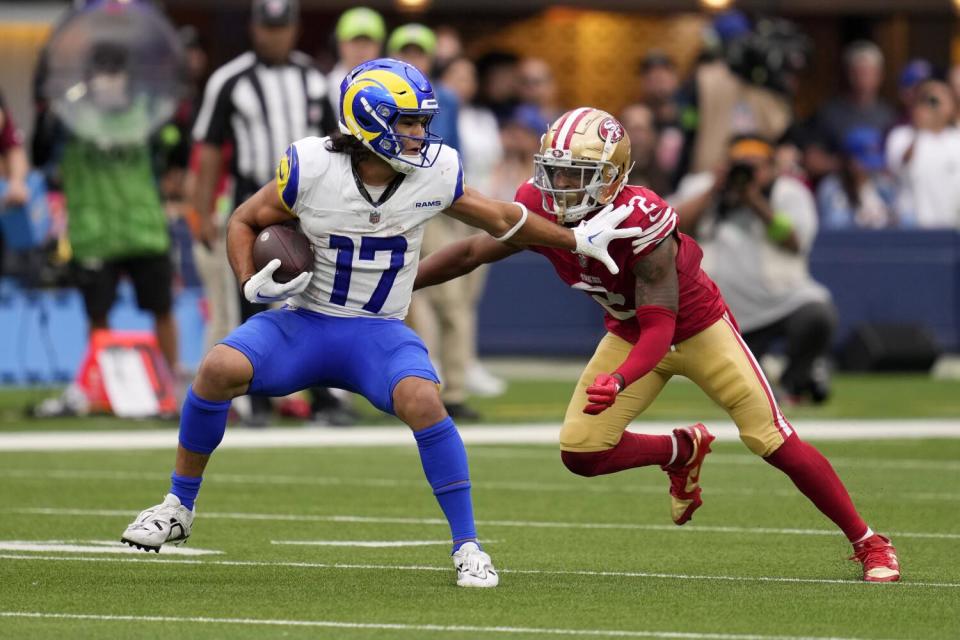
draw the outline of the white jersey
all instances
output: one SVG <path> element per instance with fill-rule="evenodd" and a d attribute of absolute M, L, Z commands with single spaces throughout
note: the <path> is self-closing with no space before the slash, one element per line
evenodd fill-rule
<path fill-rule="evenodd" d="M 409 305 L 416 273 L 425 223 L 451 205 L 463 192 L 462 168 L 457 150 L 443 146 L 433 166 L 402 175 L 373 203 L 354 171 L 348 154 L 331 152 L 326 149 L 327 138 L 307 137 L 292 144 L 282 157 L 278 174 L 278 187 L 283 204 L 300 219 L 300 226 L 311 242 L 315 257 L 313 276 L 307 290 L 288 301 L 290 305 L 333 316 L 360 317 L 404 318 Z"/>

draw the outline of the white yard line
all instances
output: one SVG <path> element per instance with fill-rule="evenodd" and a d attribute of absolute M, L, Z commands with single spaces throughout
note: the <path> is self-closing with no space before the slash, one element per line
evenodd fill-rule
<path fill-rule="evenodd" d="M 303 569 L 337 570 L 406 571 L 454 572 L 451 566 L 369 564 L 355 563 L 327 563 L 272 561 L 167 559 L 152 553 L 141 558 L 112 557 L 54 556 L 0 554 L 0 559 L 23 561 L 133 562 L 169 564 L 211 565 L 242 567 L 277 567 Z M 554 576 L 577 576 L 607 578 L 641 578 L 671 580 L 810 584 L 826 584 L 873 588 L 879 588 L 876 584 L 867 583 L 861 580 L 843 579 L 796 578 L 776 576 L 745 576 L 678 574 L 654 572 L 621 571 L 569 570 L 512 569 L 500 567 L 499 574 Z M 960 588 L 960 583 L 938 582 L 915 582 L 904 580 L 889 588 L 920 587 L 952 589 Z"/>
<path fill-rule="evenodd" d="M 633 630 L 575 629 L 496 626 L 450 625 L 352 622 L 343 621 L 197 617 L 183 616 L 141 616 L 10 611 L 0 611 L 0 617 L 19 618 L 131 622 L 157 622 L 183 624 L 198 623 L 286 627 L 309 627 L 347 629 L 367 629 L 420 632 L 517 634 L 555 635 L 559 636 L 629 638 L 658 638 L 692 640 L 857 640 L 831 637 L 792 636 L 752 634 L 734 634 Z"/>
<path fill-rule="evenodd" d="M 230 474 L 218 474 L 213 477 L 215 482 L 224 484 L 255 485 L 368 487 L 384 489 L 423 488 L 424 479 L 401 480 L 394 478 L 368 478 L 360 477 Z M 661 495 L 666 493 L 666 485 L 659 481 L 646 484 L 637 483 L 614 485 L 584 482 L 571 476 L 572 482 L 499 481 L 493 480 L 477 481 L 474 486 L 479 490 L 568 493 L 573 492 L 597 494 L 638 494 Z M 71 482 L 77 480 L 100 480 L 117 481 L 122 480 L 155 481 L 166 480 L 170 474 L 152 472 L 72 470 L 68 469 L 0 469 L 0 477 L 38 479 Z M 796 489 L 759 489 L 748 487 L 726 488 L 710 485 L 710 495 L 759 496 L 805 499 Z M 960 501 L 960 493 L 884 491 L 882 495 L 870 494 L 873 499 L 931 501 Z M 752 463 L 760 464 L 755 456 Z M 715 462 L 711 456 L 710 466 Z"/>
<path fill-rule="evenodd" d="M 53 552 L 88 553 L 111 554 L 143 554 L 141 550 L 135 549 L 116 540 L 107 541 L 101 540 L 75 541 L 55 540 L 0 540 L 0 551 Z M 203 549 L 192 547 L 182 547 L 172 546 L 164 549 L 164 553 L 170 553 L 174 555 L 190 556 L 213 555 L 222 554 L 222 551 Z"/>
<path fill-rule="evenodd" d="M 694 525 L 682 527 L 663 524 L 569 522 L 553 521 L 495 520 L 477 520 L 475 524 L 492 527 L 569 529 L 668 531 L 682 533 L 686 532 L 770 535 L 839 536 L 840 532 L 833 529 L 811 529 Z M 352 523 L 361 524 L 428 525 L 447 525 L 447 521 L 441 518 L 384 517 L 345 515 L 270 514 L 259 513 L 203 512 L 198 517 L 213 519 L 252 521 Z M 129 517 L 136 514 L 136 510 L 68 509 L 53 508 L 4 509 L 0 512 L 30 515 L 104 517 Z M 960 533 L 918 532 L 885 532 L 885 534 L 901 538 L 914 538 L 956 540 L 960 539 Z"/>
<path fill-rule="evenodd" d="M 347 540 L 271 540 L 270 545 L 302 546 L 356 547 L 361 548 L 385 548 L 431 546 L 451 546 L 451 540 L 395 540 L 391 541 Z M 484 540 L 484 544 L 490 544 L 491 540 Z"/>
<path fill-rule="evenodd" d="M 405 427 L 358 427 L 345 429 L 306 428 L 228 429 L 221 446 L 228 448 L 286 448 L 348 446 L 415 446 L 414 439 Z M 25 451 L 172 449 L 177 445 L 177 429 L 113 431 L 14 432 L 0 434 L 0 452 Z M 952 420 L 797 420 L 794 425 L 801 436 L 810 440 L 856 440 L 942 438 L 960 438 L 960 419 Z M 516 424 L 512 425 L 474 425 L 458 427 L 466 444 L 556 444 L 560 428 L 558 424 Z M 637 422 L 630 430 L 638 432 L 668 434 L 682 421 L 666 422 Z M 737 429 L 731 422 L 717 421 L 708 425 L 721 441 L 738 441 Z"/>

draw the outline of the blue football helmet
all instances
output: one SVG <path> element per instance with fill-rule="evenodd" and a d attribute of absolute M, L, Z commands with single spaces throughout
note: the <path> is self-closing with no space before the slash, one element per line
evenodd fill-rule
<path fill-rule="evenodd" d="M 354 68 L 341 82 L 340 111 L 340 128 L 342 133 L 356 137 L 362 144 L 387 162 L 396 170 L 403 173 L 410 173 L 416 169 L 433 166 L 440 151 L 443 138 L 430 132 L 429 126 L 433 117 L 440 110 L 431 84 L 424 74 L 410 64 L 390 58 L 381 58 L 365 62 Z M 424 116 L 424 137 L 398 134 L 394 127 L 400 116 Z M 408 139 L 420 142 L 419 152 L 415 155 L 402 153 Z"/>

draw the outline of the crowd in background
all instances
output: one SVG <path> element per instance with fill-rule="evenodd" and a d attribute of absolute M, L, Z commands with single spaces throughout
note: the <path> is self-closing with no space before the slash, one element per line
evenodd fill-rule
<path fill-rule="evenodd" d="M 885 66 L 882 50 L 868 40 L 849 43 L 842 56 L 846 88 L 802 122 L 794 117 L 792 98 L 810 43 L 786 21 L 752 22 L 740 12 L 730 12 L 714 17 L 696 64 L 684 75 L 665 52 L 650 49 L 624 87 L 636 100 L 617 113 L 631 139 L 633 166 L 628 183 L 649 186 L 677 207 L 687 231 L 710 246 L 711 232 L 693 201 L 709 197 L 723 219 L 725 192 L 743 176 L 743 157 L 768 153 L 756 146 L 732 148 L 749 136 L 768 146 L 771 174 L 761 187 L 775 206 L 776 178 L 789 177 L 789 202 L 810 202 L 809 218 L 792 220 L 794 235 L 777 238 L 776 243 L 803 256 L 819 230 L 902 228 L 960 228 L 960 67 L 944 69 L 944 61 L 913 60 L 899 72 L 897 105 L 880 95 Z M 533 157 L 550 123 L 573 105 L 558 92 L 554 69 L 543 59 L 520 57 L 508 51 L 489 51 L 476 58 L 467 55 L 459 33 L 447 26 L 406 23 L 390 29 L 378 12 L 360 6 L 344 13 L 335 26 L 336 56 L 317 56 L 317 80 L 308 82 L 300 110 L 309 120 L 301 134 L 327 135 L 335 131 L 340 83 L 351 67 L 381 54 L 400 58 L 430 74 L 442 109 L 432 128 L 461 153 L 466 184 L 494 197 L 511 201 L 518 186 L 533 176 Z M 191 229 L 194 245 L 190 252 L 159 242 L 144 249 L 146 255 L 166 257 L 171 251 L 198 268 L 212 300 L 209 342 L 216 341 L 240 321 L 240 300 L 225 262 L 222 228 L 231 209 L 260 185 L 249 180 L 269 169 L 242 171 L 251 151 L 230 127 L 230 114 L 221 102 L 205 106 L 227 82 L 238 83 L 237 73 L 209 69 L 203 40 L 192 26 L 179 29 L 187 53 L 190 90 L 182 99 L 172 122 L 162 129 L 139 160 L 151 162 L 154 191 L 170 224 Z M 466 283 L 417 293 L 409 321 L 424 337 L 445 380 L 444 401 L 455 418 L 477 417 L 465 403 L 469 395 L 502 393 L 504 384 L 480 366 L 476 356 L 476 309 L 485 283 L 482 270 Z M 297 39 L 297 3 L 253 3 L 253 66 L 264 59 L 305 70 L 316 63 L 292 49 Z M 5 200 L 16 205 L 29 197 L 18 148 L 28 147 L 0 101 L 0 147 L 9 181 Z M 64 188 L 64 156 L 50 153 L 51 125 L 40 122 L 34 134 L 32 163 L 44 166 L 54 188 Z M 176 331 L 168 325 L 169 299 L 146 294 L 155 282 L 146 287 L 141 306 L 156 313 L 161 342 L 175 370 Z M 471 232 L 450 218 L 432 221 L 423 244 L 425 254 Z M 92 324 L 103 325 L 112 296 L 88 302 Z M 802 303 L 828 304 L 829 296 L 812 286 Z M 292 140 L 270 138 L 274 146 L 270 167 Z M 829 338 L 830 309 L 816 318 Z M 276 4 L 289 13 L 279 17 L 261 13 Z M 133 275 L 151 273 L 149 263 L 134 265 Z M 784 318 L 765 318 L 754 328 L 761 329 Z M 274 36 L 280 27 L 291 29 L 282 43 Z M 814 350 L 821 353 L 830 343 L 819 339 Z M 168 274 L 159 273 L 157 282 L 169 284 Z M 313 412 L 330 406 L 314 400 Z M 79 158 L 72 170 L 78 173 L 85 165 Z M 38 95 L 40 120 L 46 108 Z M 758 167 L 746 167 L 751 181 Z"/>

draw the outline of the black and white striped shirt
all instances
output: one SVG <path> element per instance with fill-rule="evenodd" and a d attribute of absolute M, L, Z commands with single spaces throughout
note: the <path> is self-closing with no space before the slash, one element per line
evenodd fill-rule
<path fill-rule="evenodd" d="M 249 51 L 222 66 L 213 73 L 206 85 L 203 100 L 193 128 L 193 140 L 219 146 L 231 140 L 234 144 L 232 165 L 237 203 L 248 197 L 272 178 L 279 158 L 289 144 L 304 137 L 330 134 L 337 124 L 327 98 L 326 78 L 314 67 L 310 57 L 299 51 L 292 52 L 286 64 L 278 65 L 268 64 Z"/>

